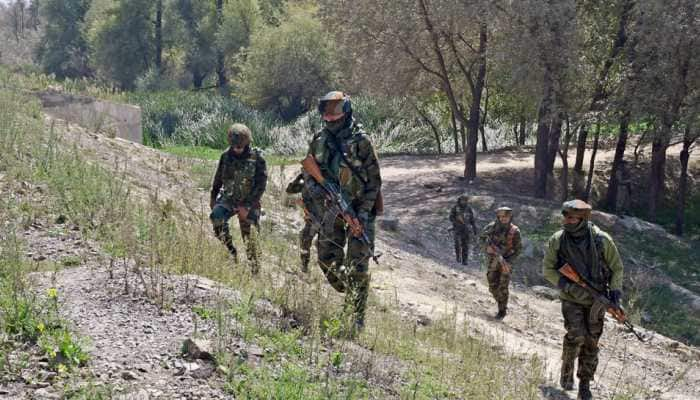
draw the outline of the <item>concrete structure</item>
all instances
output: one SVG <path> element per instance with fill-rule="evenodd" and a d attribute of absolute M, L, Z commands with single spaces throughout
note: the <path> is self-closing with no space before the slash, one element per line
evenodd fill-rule
<path fill-rule="evenodd" d="M 111 137 L 116 137 L 142 144 L 143 140 L 141 116 L 141 109 L 136 106 L 95 99 L 90 97 L 80 96 L 54 91 L 45 91 L 38 94 L 45 112 L 53 117 L 60 118 L 95 132 L 100 132 Z"/>

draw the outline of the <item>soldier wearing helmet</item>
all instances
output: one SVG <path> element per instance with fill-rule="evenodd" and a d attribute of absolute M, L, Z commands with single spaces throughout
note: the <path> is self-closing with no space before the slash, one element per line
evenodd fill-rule
<path fill-rule="evenodd" d="M 468 260 L 470 232 L 476 237 L 476 229 L 473 210 L 468 204 L 469 198 L 467 194 L 459 196 L 456 203 L 452 208 L 450 212 L 449 219 L 452 224 L 455 247 L 456 260 L 462 264 L 467 266 Z M 467 227 L 467 223 L 472 227 L 470 231 Z"/>
<path fill-rule="evenodd" d="M 251 147 L 251 130 L 243 124 L 236 123 L 231 126 L 227 132 L 227 139 L 230 147 L 221 155 L 212 185 L 210 204 L 211 212 L 210 216 L 215 234 L 225 245 L 233 257 L 237 258 L 237 251 L 233 243 L 228 222 L 233 215 L 237 215 L 241 231 L 241 236 L 247 243 L 247 256 L 251 263 L 253 273 L 257 273 L 258 265 L 256 240 L 251 237 L 251 225 L 258 225 L 261 207 L 261 198 L 266 188 L 267 178 L 266 163 L 260 150 Z"/>
<path fill-rule="evenodd" d="M 550 237 L 543 261 L 543 276 L 552 284 L 559 288 L 566 333 L 563 339 L 560 384 L 564 390 L 572 390 L 574 383 L 573 375 L 575 362 L 578 358 L 578 399 L 591 400 L 590 382 L 594 377 L 598 362 L 598 341 L 602 334 L 606 307 L 601 303 L 595 301 L 591 294 L 559 273 L 559 269 L 568 262 L 594 289 L 606 294 L 613 303 L 618 304 L 622 295 L 623 266 L 617 249 L 610 235 L 591 223 L 591 206 L 580 199 L 562 203 L 563 227 Z"/>
<path fill-rule="evenodd" d="M 325 179 L 340 187 L 343 196 L 355 213 L 372 245 L 368 246 L 350 232 L 342 218 L 335 215 L 324 215 L 317 248 L 320 267 L 331 285 L 338 291 L 346 293 L 346 308 L 351 310 L 354 318 L 354 333 L 364 327 L 365 311 L 370 279 L 368 267 L 373 248 L 375 229 L 375 218 L 378 212 L 381 183 L 379 162 L 369 137 L 353 119 L 350 97 L 341 91 L 332 91 L 319 99 L 318 110 L 324 123 L 324 128 L 314 136 L 308 152 L 317 162 Z"/>
<path fill-rule="evenodd" d="M 501 320 L 506 316 L 509 293 L 509 286 L 513 264 L 522 251 L 521 235 L 518 226 L 512 223 L 512 209 L 504 206 L 496 209 L 496 220 L 488 224 L 481 233 L 480 240 L 484 248 L 486 255 L 487 280 L 489 285 L 489 290 L 496 301 L 498 306 L 498 311 L 494 318 Z"/>

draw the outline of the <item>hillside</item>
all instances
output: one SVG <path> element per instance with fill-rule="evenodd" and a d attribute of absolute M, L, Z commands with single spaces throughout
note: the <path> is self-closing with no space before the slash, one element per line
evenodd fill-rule
<path fill-rule="evenodd" d="M 40 297 L 55 287 L 59 313 L 74 331 L 91 359 L 75 372 L 51 372 L 56 364 L 34 347 L 9 347 L 2 375 L 2 394 L 11 398 L 199 398 L 478 398 L 567 399 L 576 395 L 558 390 L 560 339 L 564 335 L 558 301 L 541 297 L 525 284 L 538 267 L 538 238 L 558 205 L 477 187 L 479 227 L 491 219 L 490 214 L 501 201 L 517 206 L 517 217 L 531 241 L 513 292 L 510 314 L 503 323 L 492 320 L 494 307 L 475 256 L 465 270 L 451 263 L 451 246 L 445 222 L 447 206 L 463 188 L 447 161 L 445 170 L 419 169 L 434 162 L 430 159 L 403 156 L 383 159 L 388 212 L 399 217 L 399 231 L 380 231 L 377 249 L 383 254 L 378 265 L 372 265 L 372 290 L 368 328 L 355 342 L 342 339 L 342 324 L 336 317 L 343 299 L 329 291 L 317 269 L 308 277 L 298 272 L 294 240 L 301 218 L 298 210 L 281 205 L 282 188 L 296 171 L 296 166 L 272 166 L 263 225 L 263 273 L 251 278 L 244 265 L 233 266 L 210 234 L 206 217 L 207 189 L 214 164 L 170 155 L 136 144 L 96 135 L 76 126 L 39 115 L 40 143 L 24 161 L 33 164 L 48 159 L 76 162 L 37 174 L 6 169 L 0 176 L 0 189 L 10 211 L 7 221 L 16 221 L 16 235 L 23 242 L 21 258 L 31 271 L 32 288 Z M 610 320 L 603 335 L 599 376 L 592 389 L 601 398 L 693 399 L 700 397 L 700 351 L 651 331 L 651 342 L 642 345 Z M 189 335 L 211 340 L 217 362 L 181 357 L 181 344 Z M 505 161 L 502 155 L 488 155 L 478 165 L 496 173 Z M 529 155 L 509 154 L 507 159 L 525 159 Z"/>

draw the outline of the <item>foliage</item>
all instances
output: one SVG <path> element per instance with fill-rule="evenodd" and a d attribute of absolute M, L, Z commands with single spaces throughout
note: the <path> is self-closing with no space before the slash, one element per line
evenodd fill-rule
<path fill-rule="evenodd" d="M 83 31 L 85 16 L 90 5 L 90 0 L 45 0 L 42 6 L 44 17 L 46 21 L 46 27 L 37 51 L 37 58 L 46 73 L 53 74 L 60 78 L 74 78 L 81 77 L 91 74 L 88 65 L 88 44 L 84 36 Z"/>
<path fill-rule="evenodd" d="M 100 20 L 95 22 L 95 26 L 91 27 L 91 44 L 94 52 L 93 62 L 100 76 L 117 83 L 121 89 L 133 89 L 137 78 L 148 70 L 154 52 L 152 39 L 153 33 L 153 27 L 151 21 L 153 10 L 153 2 L 149 0 L 122 0 L 106 11 Z"/>
<path fill-rule="evenodd" d="M 316 106 L 315 98 L 330 88 L 335 81 L 334 71 L 335 65 L 334 49 L 331 41 L 327 40 L 328 34 L 314 14 L 314 9 L 297 8 L 277 26 L 266 27 L 253 34 L 251 45 L 246 54 L 246 60 L 242 66 L 239 84 L 244 97 L 250 104 L 274 112 L 287 122 Z"/>

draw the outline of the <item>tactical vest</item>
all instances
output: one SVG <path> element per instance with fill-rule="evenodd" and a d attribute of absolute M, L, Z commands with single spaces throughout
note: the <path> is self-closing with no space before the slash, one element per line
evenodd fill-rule
<path fill-rule="evenodd" d="M 367 172 L 362 168 L 363 162 L 359 156 L 359 144 L 368 139 L 363 131 L 357 126 L 353 126 L 351 134 L 344 138 L 336 139 L 332 134 L 325 130 L 317 134 L 313 144 L 314 155 L 325 177 L 339 184 L 344 194 L 351 200 L 362 200 L 365 189 L 364 183 L 368 181 Z M 339 155 L 337 151 L 342 151 L 344 157 Z"/>
<path fill-rule="evenodd" d="M 606 286 L 609 282 L 612 276 L 612 272 L 605 261 L 604 252 L 603 237 L 597 231 L 593 234 L 593 238 L 595 245 L 597 254 L 598 264 L 601 272 L 597 274 L 592 271 L 584 270 L 574 265 L 571 266 L 590 283 L 596 290 L 600 291 L 604 290 Z M 561 268 L 566 262 L 561 246 L 562 236 L 566 233 L 562 233 L 559 239 L 557 254 L 557 261 L 556 265 L 557 269 Z M 599 275 L 601 279 L 595 279 L 595 275 Z"/>
<path fill-rule="evenodd" d="M 496 224 L 493 225 L 493 228 L 489 234 L 489 238 L 491 238 L 493 244 L 502 249 L 502 254 L 505 258 L 509 256 L 514 252 L 513 245 L 515 235 L 518 230 L 517 226 L 511 223 L 508 231 L 505 236 L 501 235 L 497 235 L 494 231 L 496 227 Z"/>
<path fill-rule="evenodd" d="M 225 196 L 231 199 L 235 204 L 243 202 L 249 195 L 253 189 L 254 179 L 256 172 L 256 166 L 261 155 L 259 149 L 251 149 L 249 158 L 237 158 L 226 156 L 224 159 L 222 174 L 223 187 Z"/>

